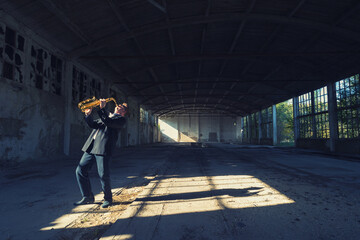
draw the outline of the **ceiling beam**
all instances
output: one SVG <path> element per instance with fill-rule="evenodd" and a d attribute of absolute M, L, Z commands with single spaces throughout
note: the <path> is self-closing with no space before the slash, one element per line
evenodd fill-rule
<path fill-rule="evenodd" d="M 58 7 L 55 3 L 50 0 L 39 0 L 39 2 L 53 14 L 62 22 L 78 37 L 84 42 L 85 42 L 88 47 L 91 44 L 92 40 L 86 36 L 78 26 L 72 22 L 69 18 L 64 12 L 63 10 Z"/>
<path fill-rule="evenodd" d="M 231 45 L 228 51 L 228 55 L 231 55 L 233 52 L 237 44 L 239 38 L 242 33 L 246 23 L 246 19 L 242 21 L 238 28 L 234 37 Z M 220 67 L 220 69 L 218 73 L 218 77 L 214 83 L 212 88 L 214 88 L 209 92 L 212 93 L 216 86 L 216 84 L 220 79 L 220 78 L 223 73 L 228 62 L 229 58 L 225 58 Z M 250 14 L 254 7 L 256 2 L 256 0 L 252 0 L 250 3 L 250 5 L 245 13 Z M 221 101 L 221 99 L 218 100 Z M 207 101 L 209 100 L 208 98 Z"/>
<path fill-rule="evenodd" d="M 164 13 L 167 13 L 166 9 L 167 8 L 163 6 L 158 3 L 154 0 L 146 0 L 158 9 Z"/>
<path fill-rule="evenodd" d="M 281 25 L 278 25 L 272 32 L 265 42 L 259 50 L 258 53 L 264 53 L 265 50 L 268 46 L 273 40 L 281 29 Z M 244 76 L 249 69 L 253 66 L 258 59 L 257 58 L 253 58 L 251 62 L 249 62 L 240 75 L 240 76 Z M 291 19 L 296 12 L 304 3 L 304 1 L 300 1 L 293 11 L 288 14 L 288 18 Z M 231 89 L 227 90 L 224 94 L 224 97 L 232 91 L 238 83 L 233 83 L 230 88 Z M 222 100 L 223 99 L 219 99 L 219 104 Z M 213 87 L 215 88 L 216 84 L 215 83 Z M 278 89 L 283 90 L 282 88 L 278 88 Z M 274 88 L 271 84 L 270 86 L 271 86 Z M 266 100 L 266 98 L 263 99 Z M 221 72 L 220 75 L 222 74 Z M 262 83 L 265 84 L 267 83 Z"/>
<path fill-rule="evenodd" d="M 88 46 L 92 46 L 92 40 L 84 34 L 78 26 L 74 23 L 72 21 L 62 9 L 61 9 L 54 3 L 50 0 L 39 0 L 47 10 L 53 14 L 61 21 L 77 36 L 84 41 L 87 45 Z M 122 73 L 118 71 L 118 69 L 112 65 L 114 64 L 113 63 L 107 60 L 102 58 L 108 65 L 110 69 L 117 73 L 117 74 L 122 75 Z M 125 81 L 130 85 L 134 85 L 128 79 L 126 76 Z M 136 90 L 136 87 L 132 87 L 135 88 Z"/>
<path fill-rule="evenodd" d="M 236 116 L 239 116 L 239 114 L 245 114 L 248 112 L 244 112 L 243 109 L 241 109 L 233 108 L 232 110 L 228 110 L 220 107 L 214 107 L 213 104 L 208 104 L 209 106 L 209 110 L 214 109 L 229 113 L 230 113 Z M 174 109 L 168 109 L 168 107 L 163 107 L 152 112 L 155 114 L 159 114 L 160 111 L 160 116 L 171 112 L 174 111 L 179 110 L 183 110 L 183 105 L 182 107 L 180 103 L 179 105 L 174 105 Z M 191 104 L 184 104 L 187 106 L 193 106 L 193 103 L 189 103 Z"/>
<path fill-rule="evenodd" d="M 270 83 L 275 83 L 281 82 L 279 83 L 300 82 L 325 82 L 324 78 L 320 79 L 302 79 L 301 81 L 298 79 L 274 79 L 266 80 L 244 79 L 240 79 L 221 77 L 221 79 L 219 83 L 239 83 L 237 84 L 246 83 L 267 83 L 272 82 Z M 183 84 L 197 84 L 195 85 L 214 83 L 214 80 L 210 80 L 208 79 L 213 79 L 214 77 L 210 78 L 203 78 L 208 80 L 195 81 L 197 80 L 197 78 L 181 79 L 182 80 L 172 81 L 160 81 L 156 83 L 152 83 L 144 87 L 137 89 L 132 92 L 129 93 L 129 95 L 139 93 L 152 88 L 156 88 L 158 84 L 159 85 L 169 85 L 174 84 L 178 85 Z M 121 85 L 128 84 L 128 82 L 114 82 L 113 85 L 119 84 Z M 134 83 L 141 84 L 147 84 L 150 82 L 138 82 L 138 81 Z M 179 88 L 180 94 L 181 92 Z"/>
<path fill-rule="evenodd" d="M 304 19 L 296 18 L 290 18 L 287 16 L 283 16 L 267 14 L 254 13 L 250 14 L 246 13 L 228 13 L 224 14 L 215 14 L 207 16 L 197 16 L 180 18 L 169 21 L 168 23 L 164 22 L 160 22 L 149 24 L 133 29 L 131 32 L 119 33 L 99 39 L 95 40 L 91 46 L 88 45 L 75 49 L 67 54 L 69 58 L 77 58 L 94 51 L 94 49 L 116 46 L 122 41 L 146 34 L 163 30 L 170 28 L 175 28 L 193 25 L 222 22 L 237 22 L 245 20 L 249 21 L 266 22 L 270 22 L 285 25 L 293 25 L 300 26 L 304 28 L 338 35 L 345 38 L 358 42 L 360 41 L 360 32 L 356 32 L 329 24 Z M 45 2 L 50 0 L 41 0 Z"/>
<path fill-rule="evenodd" d="M 262 106 L 251 103 L 243 101 L 239 101 L 231 99 L 224 99 L 224 101 L 222 105 L 230 106 L 233 107 L 238 108 L 238 106 L 242 106 L 246 107 L 242 109 L 248 108 L 251 108 L 258 109 Z M 159 106 L 166 104 L 163 102 L 160 104 L 153 104 L 155 103 L 149 104 L 147 103 L 145 99 L 141 104 L 147 106 L 151 107 L 151 108 Z M 203 101 L 202 100 L 202 99 L 206 99 L 206 97 L 199 97 L 197 103 L 195 104 L 203 104 L 207 102 Z M 178 101 L 179 100 L 170 100 L 171 102 L 175 104 L 179 104 Z M 189 100 L 193 98 L 194 97 L 187 97 L 183 99 L 185 100 Z M 191 103 L 184 103 L 184 105 L 189 104 L 194 104 L 193 102 Z M 215 104 L 217 103 L 212 103 L 210 102 L 206 104 Z M 225 102 L 226 100 L 226 104 Z"/>
<path fill-rule="evenodd" d="M 148 66 L 149 64 L 149 62 L 145 55 L 145 53 L 143 49 L 138 41 L 136 37 L 132 32 L 124 20 L 121 13 L 120 12 L 113 2 L 113 0 L 107 0 L 111 9 L 117 18 L 120 23 L 126 30 L 126 31 L 132 35 L 133 35 L 133 38 L 132 38 L 141 54 L 142 57 L 147 64 Z M 150 68 L 147 70 L 151 73 L 150 74 L 156 83 L 157 82 L 159 81 L 157 76 L 153 69 L 151 68 Z M 159 88 L 162 93 L 164 92 L 164 91 L 161 85 L 158 85 Z"/>
<path fill-rule="evenodd" d="M 206 38 L 206 33 L 208 28 L 208 24 L 204 24 L 204 26 L 202 30 L 201 40 L 200 45 L 200 55 L 203 55 L 204 51 L 205 40 Z M 207 17 L 210 15 L 211 5 L 211 0 L 208 0 L 207 3 L 207 5 L 204 16 Z M 198 73 L 197 75 L 199 79 L 200 74 L 201 74 L 203 62 L 202 60 L 203 59 L 199 60 L 198 69 Z M 196 95 L 194 97 L 194 103 L 196 102 L 196 98 L 198 86 L 198 84 L 196 84 L 195 89 L 195 93 Z M 198 82 L 198 79 L 195 81 Z"/>

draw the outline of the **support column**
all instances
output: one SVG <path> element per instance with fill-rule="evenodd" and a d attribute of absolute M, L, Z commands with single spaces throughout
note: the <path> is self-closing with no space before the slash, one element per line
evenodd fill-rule
<path fill-rule="evenodd" d="M 294 136 L 295 146 L 298 146 L 299 132 L 299 121 L 298 117 L 299 111 L 298 97 L 294 97 L 293 100 L 293 111 L 294 127 Z"/>
<path fill-rule="evenodd" d="M 330 147 L 329 145 L 331 153 L 336 151 L 336 141 L 339 139 L 338 132 L 337 109 L 336 96 L 336 91 L 335 84 L 330 82 L 327 86 L 328 96 L 328 104 L 329 122 L 330 140 L 329 138 Z"/>
<path fill-rule="evenodd" d="M 72 62 L 66 60 L 65 65 L 65 72 L 63 80 L 64 82 L 63 86 L 64 92 L 64 99 L 65 97 L 64 106 L 64 154 L 69 157 L 70 151 L 70 147 L 71 127 L 71 122 L 70 122 L 72 111 L 71 112 L 72 94 L 72 70 L 73 66 Z"/>
<path fill-rule="evenodd" d="M 258 114 L 259 121 L 258 122 L 258 134 L 259 132 L 258 137 L 258 144 L 261 144 L 262 134 L 262 127 L 261 129 L 262 120 L 261 111 L 259 111 Z"/>
<path fill-rule="evenodd" d="M 241 117 L 240 122 L 240 142 L 243 143 L 244 135 L 244 117 Z"/>
<path fill-rule="evenodd" d="M 201 116 L 197 115 L 198 125 L 198 142 L 201 142 L 201 133 L 200 130 L 201 132 L 200 127 L 200 117 Z"/>
<path fill-rule="evenodd" d="M 314 91 L 312 91 L 311 94 L 311 107 L 312 125 L 313 137 L 311 138 L 317 138 L 316 120 L 315 115 L 315 100 Z"/>
<path fill-rule="evenodd" d="M 25 55 L 24 60 L 24 67 L 23 78 L 24 84 L 31 86 L 34 86 L 35 84 L 31 82 L 31 77 L 30 79 L 31 71 L 31 57 L 32 59 L 31 53 L 32 39 L 28 38 L 25 42 L 24 51 Z M 64 90 L 64 84 L 62 87 L 63 87 Z"/>
<path fill-rule="evenodd" d="M 180 142 L 181 138 L 180 123 L 179 117 L 176 117 L 177 121 L 177 125 L 178 135 L 177 142 Z"/>
<path fill-rule="evenodd" d="M 248 136 L 249 144 L 251 144 L 252 134 L 252 127 L 251 114 L 247 116 L 248 124 Z"/>
<path fill-rule="evenodd" d="M 277 124 L 276 109 L 276 105 L 274 105 L 272 106 L 273 114 L 273 144 L 274 146 L 277 145 L 278 141 L 277 136 Z"/>
<path fill-rule="evenodd" d="M 141 125 L 140 118 L 141 118 L 140 107 L 142 106 L 138 105 L 137 106 L 137 136 L 138 134 L 137 139 L 137 145 L 140 145 L 141 144 L 140 137 L 140 123 Z"/>
<path fill-rule="evenodd" d="M 125 125 L 125 127 L 121 130 L 124 131 L 125 137 L 125 141 L 124 146 L 129 146 L 129 142 L 128 127 L 128 120 L 127 120 Z M 126 95 L 124 98 L 125 102 L 128 104 L 128 108 L 129 106 L 128 98 Z M 130 118 L 127 115 L 127 119 Z M 120 102 L 119 104 L 121 104 Z"/>
<path fill-rule="evenodd" d="M 218 138 L 217 142 L 220 142 L 221 138 L 221 117 L 216 117 L 218 120 L 218 132 L 217 136 Z"/>

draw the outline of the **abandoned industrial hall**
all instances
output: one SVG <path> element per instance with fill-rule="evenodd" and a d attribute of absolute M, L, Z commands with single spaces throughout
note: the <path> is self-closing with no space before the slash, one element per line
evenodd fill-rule
<path fill-rule="evenodd" d="M 84 240 L 136 239 L 149 240 L 287 239 L 296 240 L 358 240 L 360 234 L 360 2 L 356 0 L 65 0 L 1 0 L 0 5 L 0 207 L 0 239 L 11 240 L 73 239 Z"/>

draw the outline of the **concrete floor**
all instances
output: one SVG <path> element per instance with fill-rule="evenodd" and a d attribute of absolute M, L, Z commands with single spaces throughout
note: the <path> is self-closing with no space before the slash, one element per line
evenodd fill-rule
<path fill-rule="evenodd" d="M 355 157 L 332 156 L 301 150 L 213 143 L 202 147 L 192 147 L 186 144 L 162 144 L 124 149 L 115 155 L 112 165 L 112 182 L 115 204 L 106 210 L 98 208 L 102 198 L 95 170 L 91 173 L 94 192 L 98 192 L 96 203 L 74 208 L 71 203 L 80 198 L 74 174 L 78 158 L 55 164 L 45 164 L 32 167 L 1 170 L 0 221 L 0 233 L 1 239 L 105 239 L 177 239 L 181 240 L 200 239 L 360 239 L 360 159 Z"/>

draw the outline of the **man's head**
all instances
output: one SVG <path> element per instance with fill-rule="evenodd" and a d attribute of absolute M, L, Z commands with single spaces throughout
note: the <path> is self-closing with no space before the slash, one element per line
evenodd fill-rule
<path fill-rule="evenodd" d="M 127 103 L 123 103 L 118 105 L 115 107 L 114 113 L 118 114 L 124 117 L 128 111 L 128 108 Z"/>

